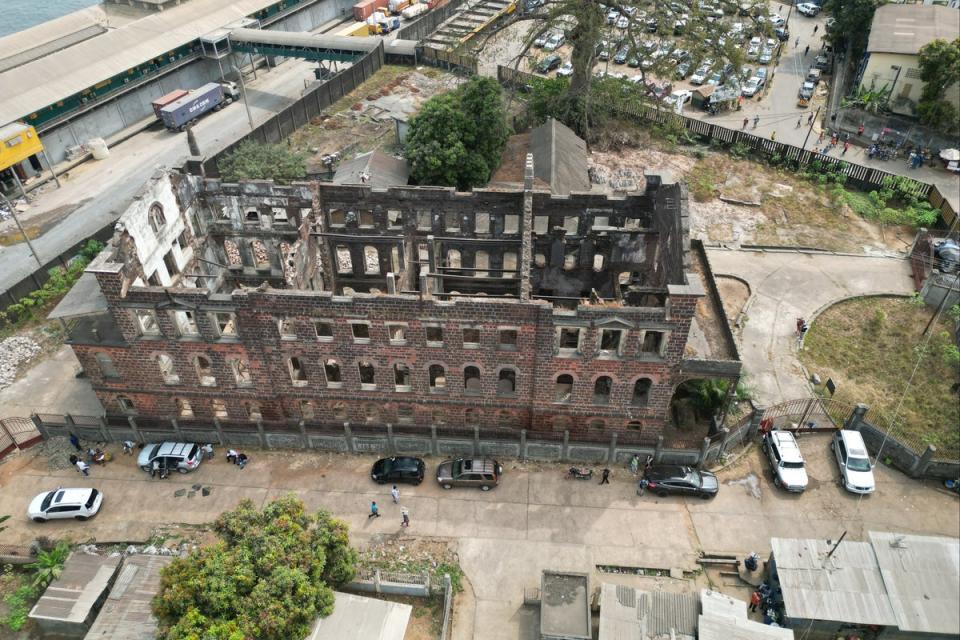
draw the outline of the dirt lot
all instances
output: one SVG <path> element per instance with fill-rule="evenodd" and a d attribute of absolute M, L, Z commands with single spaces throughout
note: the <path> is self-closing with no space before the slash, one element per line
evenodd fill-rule
<path fill-rule="evenodd" d="M 294 132 L 290 137 L 291 147 L 309 154 L 308 167 L 311 172 L 321 172 L 325 170 L 320 159 L 323 155 L 339 153 L 344 160 L 377 148 L 390 153 L 396 152 L 395 117 L 406 121 L 419 110 L 420 106 L 426 99 L 455 87 L 460 81 L 456 76 L 430 67 L 411 68 L 400 66 L 385 66 L 369 80 L 331 106 L 309 124 Z"/>

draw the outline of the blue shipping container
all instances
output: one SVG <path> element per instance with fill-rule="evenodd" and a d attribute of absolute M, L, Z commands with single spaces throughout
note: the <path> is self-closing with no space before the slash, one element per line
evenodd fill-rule
<path fill-rule="evenodd" d="M 224 95 L 222 86 L 217 83 L 208 83 L 187 95 L 161 108 L 161 118 L 165 126 L 169 129 L 176 130 L 193 120 L 223 103 Z"/>

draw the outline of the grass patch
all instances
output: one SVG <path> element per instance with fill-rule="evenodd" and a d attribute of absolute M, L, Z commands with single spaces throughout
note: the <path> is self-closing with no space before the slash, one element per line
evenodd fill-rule
<path fill-rule="evenodd" d="M 833 378 L 838 388 L 837 398 L 848 403 L 864 402 L 871 408 L 866 417 L 878 427 L 887 428 L 918 358 L 923 357 L 912 384 L 907 391 L 892 436 L 921 450 L 927 444 L 936 445 L 941 455 L 960 456 L 960 406 L 954 386 L 960 377 L 956 363 L 950 361 L 950 348 L 956 341 L 951 315 L 945 312 L 931 329 L 932 336 L 924 349 L 923 331 L 935 309 L 904 298 L 861 298 L 836 304 L 818 317 L 807 334 L 801 359 L 809 369 L 824 378 Z"/>
<path fill-rule="evenodd" d="M 694 200 L 698 202 L 707 202 L 712 200 L 718 195 L 720 186 L 723 182 L 722 174 L 719 165 L 719 156 L 711 156 L 698 160 L 694 168 L 687 176 L 689 183 L 689 191 Z"/>

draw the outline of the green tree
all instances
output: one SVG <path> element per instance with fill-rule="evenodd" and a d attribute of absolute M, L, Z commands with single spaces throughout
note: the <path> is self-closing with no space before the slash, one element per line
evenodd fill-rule
<path fill-rule="evenodd" d="M 866 49 L 867 43 L 876 9 L 883 4 L 885 0 L 826 0 L 823 8 L 832 14 L 834 22 L 827 31 L 827 38 L 836 49 L 844 49 L 849 45 L 851 49 L 852 58 L 857 61 Z"/>
<path fill-rule="evenodd" d="M 230 182 L 245 180 L 273 180 L 282 185 L 306 177 L 306 155 L 300 152 L 296 152 L 282 144 L 265 145 L 252 140 L 244 140 L 235 151 L 229 154 L 218 164 L 223 180 Z"/>
<path fill-rule="evenodd" d="M 412 119 L 406 145 L 406 154 L 411 166 L 411 176 L 420 184 L 455 186 L 462 190 L 485 184 L 499 164 L 509 132 L 505 118 L 500 87 L 493 79 L 476 77 L 457 89 L 434 97 L 424 103 L 419 113 Z"/>
<path fill-rule="evenodd" d="M 39 550 L 36 561 L 26 566 L 34 571 L 33 587 L 37 588 L 44 588 L 51 582 L 60 576 L 64 565 L 69 555 L 70 551 L 69 547 L 66 542 L 60 542 L 52 550 Z"/>
<path fill-rule="evenodd" d="M 919 53 L 920 74 L 924 84 L 917 108 L 917 113 L 923 123 L 951 133 L 960 129 L 960 125 L 957 108 L 954 103 L 947 99 L 948 94 L 956 94 L 960 89 L 957 85 L 960 81 L 960 37 L 951 42 L 936 40 L 922 47 Z"/>
<path fill-rule="evenodd" d="M 302 502 L 293 495 L 286 495 L 258 510 L 250 500 L 243 501 L 236 509 L 221 514 L 213 525 L 219 540 L 171 563 L 162 573 L 160 590 L 153 602 L 153 610 L 159 622 L 158 638 L 162 640 L 298 640 L 306 637 L 315 618 L 330 615 L 334 605 L 333 588 L 353 579 L 357 554 L 349 545 L 346 525 L 322 511 L 312 515 L 306 513 Z"/>

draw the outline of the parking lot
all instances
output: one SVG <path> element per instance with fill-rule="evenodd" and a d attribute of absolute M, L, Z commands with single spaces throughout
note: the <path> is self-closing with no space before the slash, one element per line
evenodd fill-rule
<path fill-rule="evenodd" d="M 33 449 L 0 465 L 0 513 L 11 514 L 4 537 L 7 544 L 27 544 L 39 535 L 105 543 L 147 541 L 160 529 L 182 524 L 203 524 L 248 497 L 258 504 L 292 490 L 311 508 L 326 508 L 349 523 L 354 544 L 404 536 L 428 536 L 452 541 L 475 596 L 458 621 L 458 638 L 525 638 L 532 618 L 522 606 L 524 588 L 537 586 L 541 569 L 589 572 L 596 585 L 598 565 L 696 569 L 697 551 L 766 554 L 771 536 L 832 538 L 847 530 L 849 539 L 862 540 L 869 529 L 959 535 L 960 511 L 957 498 L 881 466 L 876 470 L 878 491 L 861 499 L 837 487 L 838 472 L 830 459 L 827 436 L 806 434 L 800 440 L 811 481 L 805 494 L 788 494 L 772 487 L 770 473 L 755 446 L 719 472 L 721 491 L 714 500 L 636 496 L 635 482 L 626 469 L 614 468 L 611 485 L 564 479 L 565 465 L 504 460 L 503 483 L 491 492 L 468 489 L 442 490 L 432 478 L 438 459 L 427 459 L 427 479 L 420 487 L 401 485 L 401 503 L 410 510 L 410 529 L 401 529 L 399 508 L 391 503 L 388 486 L 378 486 L 368 478 L 374 457 L 311 452 L 247 451 L 252 459 L 244 470 L 225 462 L 219 449 L 215 461 L 203 463 L 197 472 L 153 480 L 111 444 L 116 459 L 85 478 L 70 470 L 50 471 L 41 450 Z M 94 486 L 106 496 L 101 513 L 88 522 L 61 521 L 36 524 L 26 519 L 25 506 L 37 492 L 59 486 Z M 380 503 L 382 518 L 367 518 L 371 499 Z M 210 488 L 210 495 L 189 495 L 193 485 Z"/>

